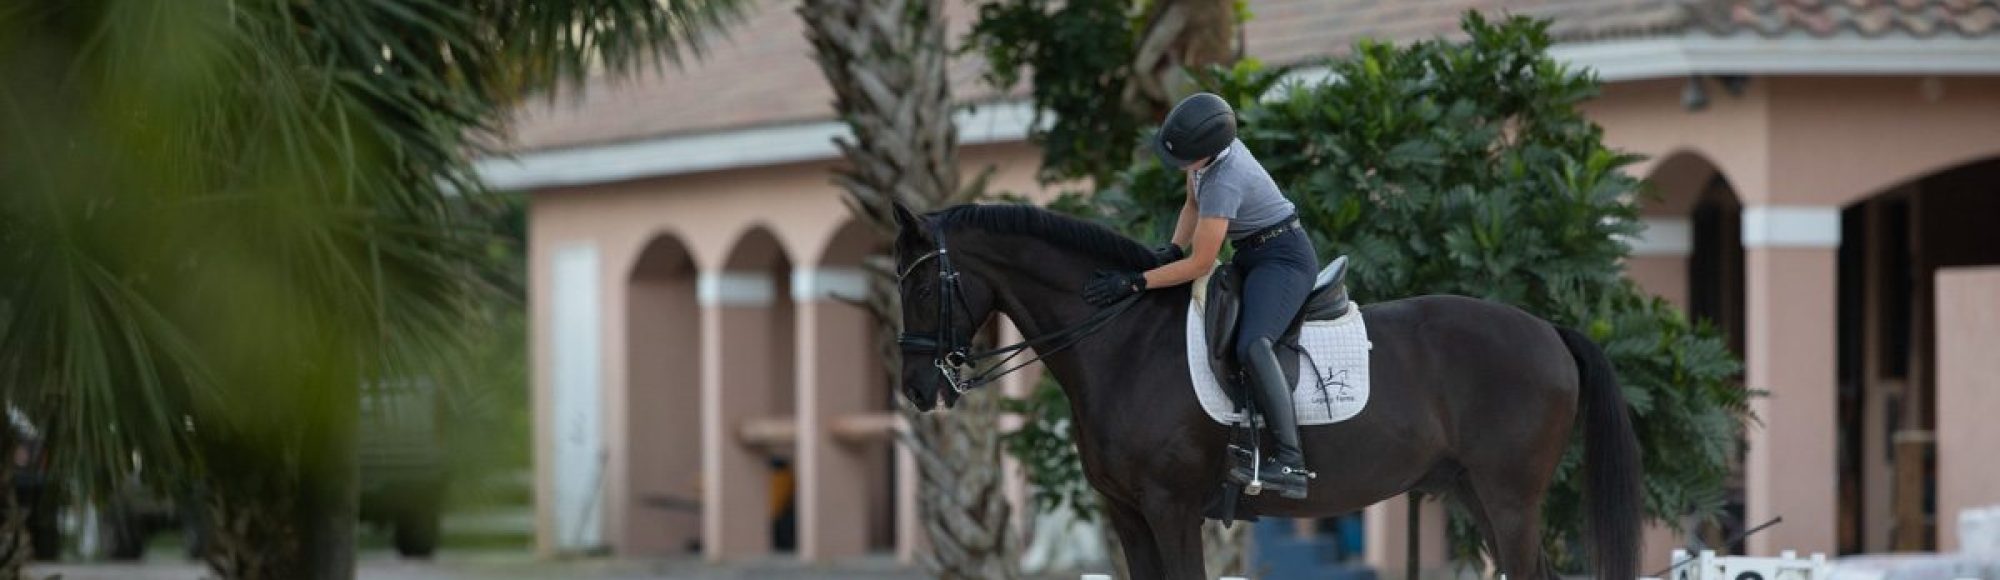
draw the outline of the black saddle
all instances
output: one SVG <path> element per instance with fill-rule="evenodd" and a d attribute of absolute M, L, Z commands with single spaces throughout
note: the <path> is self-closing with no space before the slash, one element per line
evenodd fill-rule
<path fill-rule="evenodd" d="M 1244 272 L 1232 264 L 1225 264 L 1215 269 L 1208 282 L 1203 320 L 1207 341 L 1209 362 L 1215 374 L 1225 385 L 1225 390 L 1239 409 L 1243 407 L 1245 393 L 1241 386 L 1241 366 L 1234 359 L 1233 346 L 1240 321 L 1242 288 L 1244 281 Z M 1317 276 L 1313 289 L 1278 341 L 1277 356 L 1286 376 L 1287 384 L 1297 385 L 1300 349 L 1296 344 L 1304 321 L 1332 320 L 1346 314 L 1352 307 L 1344 282 L 1348 259 L 1341 255 L 1322 269 Z"/>

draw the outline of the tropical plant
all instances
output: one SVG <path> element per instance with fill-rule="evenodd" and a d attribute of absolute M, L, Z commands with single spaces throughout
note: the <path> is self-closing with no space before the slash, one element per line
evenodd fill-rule
<path fill-rule="evenodd" d="M 952 121 L 942 0 L 806 0 L 799 10 L 820 67 L 836 95 L 835 107 L 854 135 L 836 140 L 850 167 L 835 172 L 834 181 L 846 191 L 842 201 L 886 242 L 896 237 L 895 204 L 923 212 L 978 198 L 984 178 L 962 188 L 958 172 L 956 128 Z M 1019 575 L 1018 541 L 1009 529 L 1010 509 L 1000 484 L 997 394 L 972 392 L 950 411 L 919 413 L 904 401 L 898 408 L 909 429 L 900 440 L 917 458 L 920 483 L 919 514 L 930 550 L 920 557 L 925 568 L 939 578 L 1013 578 Z M 878 257 L 871 265 L 871 289 L 867 304 L 878 322 L 877 345 L 888 377 L 899 377 L 900 354 L 892 339 L 901 328 L 899 296 L 889 265 Z"/>
<path fill-rule="evenodd" d="M 1687 322 L 1683 313 L 1622 278 L 1622 262 L 1630 250 L 1624 241 L 1642 228 L 1636 216 L 1641 184 L 1620 169 L 1636 159 L 1606 148 L 1600 131 L 1577 107 L 1598 92 L 1595 78 L 1548 58 L 1547 23 L 1520 17 L 1491 24 L 1475 12 L 1463 18 L 1467 42 L 1425 41 L 1401 48 L 1365 40 L 1329 67 L 1337 81 L 1316 85 L 1273 85 L 1270 73 L 1215 75 L 1221 94 L 1236 94 L 1243 139 L 1295 203 L 1324 259 L 1340 253 L 1353 258 L 1348 282 L 1357 300 L 1383 300 L 1428 293 L 1462 294 L 1510 303 L 1558 323 L 1582 329 L 1603 346 L 1618 370 L 1643 450 L 1647 514 L 1678 528 L 1684 516 L 1712 520 L 1721 510 L 1729 455 L 1748 416 L 1748 393 L 1733 380 L 1740 368 L 1715 328 Z M 1095 195 L 1070 197 L 1056 206 L 1100 218 L 1140 238 L 1164 239 L 1183 195 L 1182 174 L 1142 161 Z M 1558 469 L 1545 511 L 1546 545 L 1564 567 L 1577 566 L 1584 535 L 1579 469 L 1581 445 L 1572 445 Z M 1453 515 L 1453 541 L 1467 557 L 1482 544 L 1464 514 Z"/>
<path fill-rule="evenodd" d="M 1147 123 L 1157 119 L 1176 98 L 1194 91 L 1201 82 L 1192 72 L 1238 61 L 1237 30 L 1248 17 L 1245 0 L 988 0 L 980 5 L 979 16 L 965 40 L 964 50 L 979 53 L 987 62 L 985 81 L 1002 91 L 1017 85 L 1028 72 L 1036 114 L 1050 116 L 1049 123 L 1035 123 L 1029 138 L 1043 150 L 1040 177 L 1047 183 L 1087 177 L 1102 186 L 1132 162 L 1135 145 Z"/>
<path fill-rule="evenodd" d="M 597 70 L 628 71 L 656 56 L 676 57 L 701 32 L 734 15 L 733 0 L 579 0 L 550 2 L 395 0 L 86 0 L 62 2 L 0 1 L 0 64 L 21 77 L 0 90 L 0 242 L 0 395 L 43 430 L 58 474 L 88 499 L 135 475 L 162 489 L 204 488 L 222 536 L 209 562 L 229 578 L 351 578 L 355 511 L 354 435 L 358 388 L 458 350 L 467 334 L 481 331 L 463 321 L 491 290 L 475 270 L 486 233 L 461 210 L 487 202 L 469 163 L 520 96 Z"/>

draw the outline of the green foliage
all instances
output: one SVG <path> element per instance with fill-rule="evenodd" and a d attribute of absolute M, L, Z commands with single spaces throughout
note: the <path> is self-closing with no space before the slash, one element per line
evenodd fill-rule
<path fill-rule="evenodd" d="M 1429 293 L 1461 294 L 1510 303 L 1561 324 L 1581 329 L 1602 345 L 1618 369 L 1644 455 L 1646 513 L 1676 525 L 1683 514 L 1712 519 L 1720 509 L 1730 454 L 1739 438 L 1750 394 L 1733 380 L 1740 368 L 1713 327 L 1687 323 L 1683 314 L 1659 299 L 1646 296 L 1622 276 L 1621 262 L 1630 250 L 1622 240 L 1640 230 L 1635 199 L 1641 184 L 1621 170 L 1636 159 L 1604 147 L 1600 129 L 1580 114 L 1578 105 L 1597 94 L 1596 80 L 1547 58 L 1546 23 L 1518 17 L 1494 24 L 1471 12 L 1463 20 L 1469 42 L 1428 41 L 1403 48 L 1363 41 L 1350 57 L 1329 63 L 1338 81 L 1315 86 L 1284 86 L 1267 98 L 1237 98 L 1243 138 L 1299 209 L 1323 258 L 1345 253 L 1354 260 L 1348 282 L 1358 300 L 1384 300 Z M 1067 197 L 1058 205 L 1067 211 L 1093 214 L 1139 238 L 1164 239 L 1184 198 L 1183 176 L 1148 159 L 1091 198 Z M 1545 514 L 1550 523 L 1545 542 L 1566 568 L 1579 564 L 1571 555 L 1582 522 L 1580 444 L 1573 444 L 1560 464 Z M 1480 545 L 1467 522 L 1455 517 L 1452 530 L 1459 546 Z M 1267 95 L 1224 85 L 1216 90 Z"/>
<path fill-rule="evenodd" d="M 988 62 L 986 81 L 1004 91 L 1019 83 L 1024 68 L 1030 70 L 1036 113 L 1054 116 L 1046 129 L 1034 128 L 1029 137 L 1043 149 L 1044 161 L 1039 175 L 1045 182 L 1087 177 L 1105 183 L 1120 169 L 1131 163 L 1142 122 L 1136 113 L 1127 110 L 1120 98 L 1130 80 L 1130 65 L 1135 57 L 1136 28 L 1132 0 L 993 0 L 980 6 L 980 15 L 966 39 L 965 50 L 980 53 Z"/>
<path fill-rule="evenodd" d="M 1097 511 L 1096 496 L 1085 480 L 1078 453 L 1069 436 L 1073 423 L 1072 411 L 1067 397 L 1052 377 L 1045 375 L 1034 392 L 1022 399 L 1003 399 L 1002 412 L 1020 414 L 1025 420 L 1021 427 L 1003 438 L 1007 453 L 1021 461 L 1039 511 L 1066 509 L 1078 515 L 1079 519 L 1090 520 Z"/>
<path fill-rule="evenodd" d="M 605 68 L 622 72 L 689 47 L 695 30 L 735 14 L 732 0 L 564 0 L 524 3 L 507 0 L 80 0 L 61 2 L 0 1 L 0 65 L 22 79 L 0 87 L 0 265 L 0 395 L 46 434 L 59 478 L 77 483 L 87 498 L 137 475 L 165 488 L 204 479 L 228 503 L 308 510 L 260 515 L 289 527 L 233 531 L 270 549 L 246 550 L 284 566 L 326 565 L 352 554 L 327 554 L 303 564 L 279 544 L 297 546 L 300 527 L 353 519 L 340 489 L 352 489 L 354 422 L 360 385 L 411 373 L 492 345 L 470 344 L 490 324 L 518 333 L 491 310 L 496 287 L 520 284 L 488 269 L 494 228 L 471 216 L 491 209 L 470 160 L 522 95 Z"/>

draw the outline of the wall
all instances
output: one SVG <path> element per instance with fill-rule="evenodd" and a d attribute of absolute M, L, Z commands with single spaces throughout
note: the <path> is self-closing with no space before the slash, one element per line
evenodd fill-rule
<path fill-rule="evenodd" d="M 1992 460 L 2000 442 L 2000 422 L 1994 419 L 2000 411 L 2000 329 L 2000 266 L 1941 269 L 1936 276 L 1937 358 L 1938 550 L 1957 550 L 1957 514 L 1962 509 L 2000 504 L 2000 464 Z"/>

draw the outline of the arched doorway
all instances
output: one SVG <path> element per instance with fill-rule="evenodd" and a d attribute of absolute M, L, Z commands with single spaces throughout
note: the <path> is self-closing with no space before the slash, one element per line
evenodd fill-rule
<path fill-rule="evenodd" d="M 703 310 L 708 361 L 718 374 L 705 380 L 702 400 L 704 457 L 703 474 L 704 553 L 712 561 L 796 550 L 797 533 L 796 479 L 795 362 L 794 318 L 791 300 L 791 263 L 773 232 L 757 226 L 739 238 L 720 269 L 703 272 L 696 291 Z"/>
<path fill-rule="evenodd" d="M 1648 176 L 1649 195 L 1641 202 L 1641 217 L 1647 225 L 1627 263 L 1627 274 L 1641 287 L 1678 305 L 1691 320 L 1710 323 L 1723 334 L 1726 346 L 1740 358 L 1744 354 L 1746 323 L 1745 267 L 1746 255 L 1742 234 L 1743 204 L 1732 183 L 1711 159 L 1689 150 L 1667 156 Z M 1684 522 L 1705 545 L 1721 546 L 1745 530 L 1747 505 L 1743 449 L 1740 445 L 1730 459 L 1731 478 L 1726 485 L 1722 519 L 1718 522 Z M 1685 546 L 1684 541 L 1661 539 L 1650 544 L 1661 548 Z M 1742 543 L 1720 549 L 1736 554 L 1745 553 Z"/>
<path fill-rule="evenodd" d="M 886 249 L 877 235 L 864 224 L 849 220 L 827 241 L 817 266 L 797 272 L 794 284 L 800 327 L 802 437 L 800 441 L 804 480 L 805 533 L 802 556 L 812 560 L 827 560 L 895 549 L 896 482 L 894 462 L 892 394 L 885 367 L 880 363 L 883 336 L 866 304 L 870 277 L 863 263 Z"/>
<path fill-rule="evenodd" d="M 1844 207 L 1838 262 L 1838 373 L 1841 392 L 1840 424 L 1841 510 L 1843 523 L 1853 520 L 1853 532 L 1840 535 L 1841 553 L 1939 549 L 1942 529 L 1954 525 L 1957 517 L 1940 474 L 1944 463 L 1955 461 L 1963 468 L 1986 469 L 1983 461 L 1941 453 L 1940 431 L 1953 410 L 1942 406 L 1938 372 L 1938 325 L 1951 323 L 1936 310 L 1934 281 L 1941 269 L 2000 264 L 2000 231 L 1992 222 L 2000 213 L 2000 158 L 1991 158 L 1936 171 L 1888 188 Z"/>
<path fill-rule="evenodd" d="M 702 437 L 700 405 L 702 316 L 697 302 L 698 269 L 686 247 L 673 235 L 660 235 L 645 245 L 628 276 L 626 296 L 626 404 L 609 412 L 622 414 L 622 446 L 621 468 L 612 470 L 621 480 L 611 485 L 614 511 L 611 515 L 616 550 L 624 555 L 656 556 L 697 553 L 701 547 L 701 459 Z"/>

